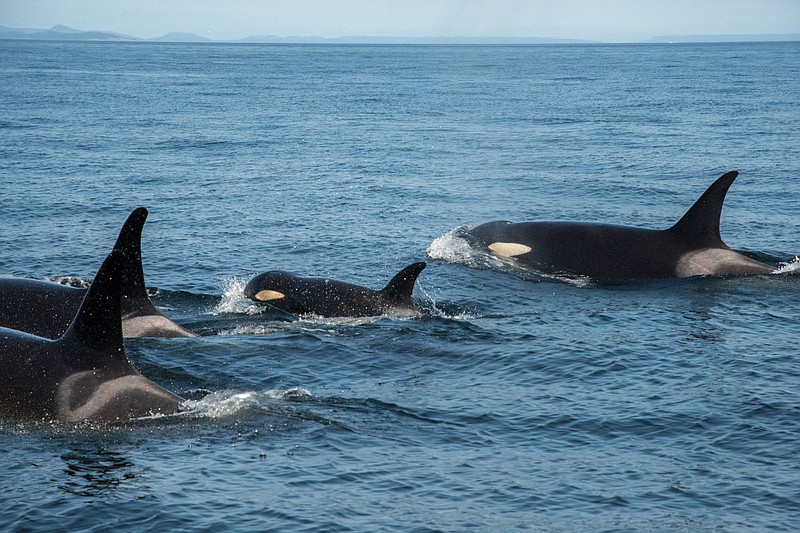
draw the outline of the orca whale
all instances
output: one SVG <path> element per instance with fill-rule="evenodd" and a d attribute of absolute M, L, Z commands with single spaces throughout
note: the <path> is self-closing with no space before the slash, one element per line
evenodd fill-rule
<path fill-rule="evenodd" d="M 775 268 L 745 256 L 729 248 L 722 240 L 720 234 L 720 217 L 726 193 L 739 172 L 731 171 L 718 178 L 683 216 L 678 222 L 668 229 L 658 230 L 608 224 L 577 222 L 524 222 L 494 221 L 479 225 L 465 232 L 465 237 L 472 245 L 485 250 L 500 258 L 514 261 L 544 273 L 574 276 L 586 276 L 594 280 L 611 282 L 638 279 L 704 276 L 754 275 L 774 272 Z"/>
<path fill-rule="evenodd" d="M 426 266 L 426 262 L 418 262 L 408 266 L 394 276 L 382 290 L 375 290 L 348 283 L 323 278 L 303 277 L 282 271 L 271 271 L 260 274 L 251 279 L 244 288 L 245 296 L 255 301 L 267 303 L 286 312 L 299 315 L 309 314 L 325 317 L 360 317 L 386 315 L 415 315 L 419 313 L 412 297 L 413 287 L 418 276 Z"/>
<path fill-rule="evenodd" d="M 22 278 L 0 278 L 0 326 L 25 331 L 34 335 L 55 339 L 65 332 L 86 294 L 86 290 L 52 282 Z M 151 302 L 146 292 L 141 255 L 141 233 L 148 214 L 147 208 L 139 207 L 129 215 L 120 231 L 114 248 L 125 252 L 125 267 L 123 272 L 121 301 L 123 336 L 130 337 L 158 336 L 163 337 L 194 337 L 195 335 L 164 316 Z"/>
<path fill-rule="evenodd" d="M 65 333 L 54 340 L 7 328 L 0 328 L 0 413 L 3 417 L 18 419 L 54 419 L 70 422 L 86 420 L 99 421 L 124 421 L 151 415 L 176 413 L 180 410 L 182 399 L 141 375 L 126 356 L 123 344 L 121 321 L 121 279 L 124 275 L 124 253 L 115 249 L 104 261 Z"/>

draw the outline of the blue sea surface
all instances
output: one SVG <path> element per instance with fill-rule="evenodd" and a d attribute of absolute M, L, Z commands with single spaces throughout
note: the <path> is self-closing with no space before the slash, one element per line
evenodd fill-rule
<path fill-rule="evenodd" d="M 109 252 L 124 218 L 138 205 L 150 209 L 142 241 L 146 279 L 155 305 L 201 338 L 125 340 L 126 352 L 143 374 L 187 399 L 193 413 L 118 426 L 0 421 L 0 529 L 7 531 L 795 531 L 800 521 L 800 275 L 800 43 L 501 46 L 367 46 L 33 42 L 3 41 L 0 49 L 0 275 L 86 283 Z M 725 279 L 700 278 L 613 284 L 524 275 L 465 246 L 456 229 L 492 220 L 588 220 L 655 228 L 671 226 L 719 175 L 740 170 L 724 206 L 721 234 L 731 247 L 776 266 L 777 274 Z M 429 261 L 414 292 L 424 310 L 420 318 L 298 319 L 254 305 L 242 296 L 243 285 L 257 272 L 278 269 L 381 288 L 401 268 L 420 259 Z"/>

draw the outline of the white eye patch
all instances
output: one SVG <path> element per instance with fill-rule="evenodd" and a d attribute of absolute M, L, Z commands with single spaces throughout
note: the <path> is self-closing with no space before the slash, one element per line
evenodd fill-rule
<path fill-rule="evenodd" d="M 260 301 L 267 301 L 279 299 L 284 298 L 285 294 L 278 291 L 270 290 L 262 290 L 255 294 L 255 298 Z"/>
<path fill-rule="evenodd" d="M 530 252 L 532 248 L 526 245 L 518 243 L 498 242 L 494 242 L 488 246 L 489 250 L 502 257 L 515 257 Z"/>

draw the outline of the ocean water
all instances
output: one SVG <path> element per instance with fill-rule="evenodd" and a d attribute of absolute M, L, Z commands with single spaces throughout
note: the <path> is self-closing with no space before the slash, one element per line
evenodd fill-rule
<path fill-rule="evenodd" d="M 22 42 L 0 41 L 0 274 L 87 283 L 107 254 L 126 215 L 139 205 L 151 211 L 143 236 L 144 271 L 155 303 L 199 339 L 126 339 L 126 352 L 144 374 L 186 398 L 193 413 L 117 426 L 0 422 L 0 527 L 5 531 L 221 531 L 794 531 L 800 522 L 800 276 L 796 276 L 800 246 L 800 43 L 523 46 L 340 46 Z M 613 285 L 524 275 L 466 247 L 456 229 L 490 220 L 590 220 L 657 228 L 672 225 L 716 177 L 733 168 L 741 171 L 724 204 L 722 236 L 730 246 L 776 265 L 778 273 L 760 277 L 632 282 Z M 420 318 L 298 319 L 252 305 L 241 296 L 242 285 L 257 272 L 280 269 L 381 288 L 402 266 L 427 259 L 415 292 L 424 310 Z"/>

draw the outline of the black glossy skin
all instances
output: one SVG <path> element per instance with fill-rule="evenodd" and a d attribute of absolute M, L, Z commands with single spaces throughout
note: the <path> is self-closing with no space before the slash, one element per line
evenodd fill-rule
<path fill-rule="evenodd" d="M 250 280 L 244 290 L 245 296 L 256 301 L 264 302 L 289 313 L 301 315 L 309 314 L 326 317 L 355 317 L 376 316 L 388 314 L 417 314 L 418 310 L 412 298 L 414 284 L 419 274 L 427 266 L 423 261 L 408 266 L 394 277 L 384 289 L 378 291 L 348 283 L 323 278 L 303 277 L 281 271 L 271 271 L 260 274 Z M 274 291 L 285 296 L 265 301 L 256 296 L 262 291 Z"/>
<path fill-rule="evenodd" d="M 87 291 L 83 289 L 71 287 L 56 283 L 22 278 L 0 278 L 0 327 L 21 330 L 39 336 L 52 339 L 58 338 L 65 332 L 75 315 Z"/>
<path fill-rule="evenodd" d="M 466 232 L 466 237 L 479 247 L 489 248 L 497 243 L 514 243 L 529 246 L 531 251 L 507 257 L 512 260 L 546 273 L 588 276 L 593 279 L 605 281 L 618 281 L 636 279 L 684 277 L 699 275 L 733 275 L 762 274 L 774 271 L 773 267 L 748 258 L 730 249 L 721 239 L 719 232 L 719 221 L 725 194 L 738 173 L 731 172 L 719 177 L 674 227 L 664 230 L 657 230 L 606 224 L 574 222 L 520 222 L 496 221 L 482 224 Z"/>
<path fill-rule="evenodd" d="M 23 331 L 54 340 L 64 333 L 75 315 L 87 290 L 50 282 L 20 278 L 0 278 L 0 326 Z M 125 324 L 124 331 L 126 337 L 150 336 L 187 337 L 195 335 L 172 322 L 153 306 L 146 292 L 141 255 L 141 232 L 148 214 L 146 208 L 137 208 L 128 217 L 119 233 L 115 248 L 125 253 L 125 268 L 122 283 L 123 291 L 121 307 Z M 143 316 L 148 324 L 142 326 Z"/>
<path fill-rule="evenodd" d="M 139 374 L 128 359 L 123 346 L 119 298 L 124 256 L 123 252 L 113 251 L 103 264 L 66 332 L 56 340 L 47 339 L 16 330 L 0 327 L 0 415 L 7 418 L 56 419 L 66 421 L 93 420 L 122 421 L 151 414 L 170 414 L 178 411 L 182 400 Z"/>

